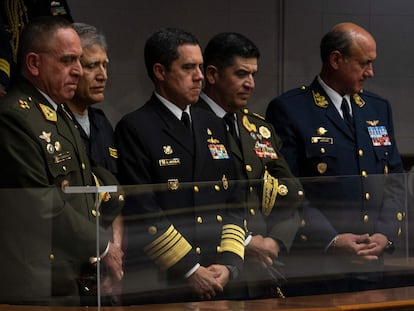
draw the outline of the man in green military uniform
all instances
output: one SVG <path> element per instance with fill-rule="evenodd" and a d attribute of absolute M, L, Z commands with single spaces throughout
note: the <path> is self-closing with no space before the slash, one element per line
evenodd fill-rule
<path fill-rule="evenodd" d="M 257 62 L 260 55 L 258 48 L 249 39 L 238 33 L 221 33 L 211 39 L 204 50 L 205 86 L 198 105 L 212 111 L 219 117 L 224 119 L 232 136 L 232 153 L 236 162 L 240 178 L 247 181 L 245 191 L 246 210 L 248 214 L 247 230 L 251 234 L 246 240 L 246 255 L 244 269 L 244 278 L 248 286 L 244 288 L 247 292 L 239 293 L 244 297 L 253 298 L 282 295 L 278 286 L 281 282 L 277 267 L 279 254 L 289 250 L 299 225 L 299 218 L 297 210 L 303 200 L 303 193 L 301 185 L 293 176 L 285 160 L 279 151 L 280 145 L 280 140 L 270 125 L 259 115 L 249 113 L 246 108 L 247 102 L 254 87 L 254 76 L 257 71 Z"/>
<path fill-rule="evenodd" d="M 20 41 L 18 62 L 21 76 L 5 98 L 0 103 L 0 158 L 2 177 L 0 183 L 2 194 L 0 241 L 2 248 L 0 256 L 0 271 L 2 278 L 0 285 L 0 303 L 56 305 L 79 305 L 79 290 L 80 266 L 97 254 L 96 245 L 99 238 L 99 254 L 113 281 L 119 281 L 122 277 L 122 251 L 111 240 L 112 233 L 110 227 L 112 220 L 119 212 L 123 200 L 120 194 L 102 193 L 100 197 L 100 211 L 95 210 L 95 194 L 71 194 L 64 191 L 66 186 L 93 186 L 116 182 L 112 175 L 104 169 L 92 170 L 78 131 L 67 118 L 67 114 L 59 107 L 73 96 L 82 70 L 80 59 L 82 51 L 79 36 L 67 20 L 55 17 L 44 17 L 31 22 L 24 29 Z M 99 213 L 103 216 L 98 238 L 96 234 L 96 217 Z"/>

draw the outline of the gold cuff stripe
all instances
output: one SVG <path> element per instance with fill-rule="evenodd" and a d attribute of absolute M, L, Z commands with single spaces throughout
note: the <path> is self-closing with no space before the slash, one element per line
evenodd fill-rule
<path fill-rule="evenodd" d="M 7 76 L 10 77 L 10 63 L 6 60 L 2 58 L 0 58 L 0 70 L 6 73 Z"/>
<path fill-rule="evenodd" d="M 192 248 L 191 246 L 181 234 L 171 225 L 164 234 L 163 234 L 151 243 L 144 247 L 144 251 L 151 257 L 160 268 L 164 270 L 168 269 L 174 265 L 186 255 Z"/>
<path fill-rule="evenodd" d="M 236 225 L 228 224 L 223 226 L 222 233 L 222 238 L 220 247 L 222 252 L 226 251 L 231 252 L 237 255 L 242 259 L 244 259 L 244 251 L 245 231 L 240 227 Z"/>

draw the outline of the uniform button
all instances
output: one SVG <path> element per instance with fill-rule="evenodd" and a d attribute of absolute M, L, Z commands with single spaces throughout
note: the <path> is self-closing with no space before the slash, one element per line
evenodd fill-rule
<path fill-rule="evenodd" d="M 302 234 L 301 236 L 300 234 L 300 239 L 301 241 L 306 242 L 308 240 L 307 236 Z"/>
<path fill-rule="evenodd" d="M 246 108 L 244 108 L 243 111 L 244 114 L 248 114 L 248 109 Z"/>
<path fill-rule="evenodd" d="M 81 166 L 84 171 L 86 168 L 86 167 L 85 163 L 82 163 Z"/>
<path fill-rule="evenodd" d="M 252 207 L 250 210 L 250 215 L 254 216 L 255 215 L 255 211 Z"/>
<path fill-rule="evenodd" d="M 248 165 L 245 166 L 247 172 L 251 172 L 252 170 L 252 166 L 248 164 Z"/>
<path fill-rule="evenodd" d="M 300 226 L 303 227 L 306 225 L 306 222 L 303 218 L 300 223 Z"/>
<path fill-rule="evenodd" d="M 197 221 L 200 225 L 203 221 L 202 217 L 198 216 L 200 217 L 197 217 Z"/>
<path fill-rule="evenodd" d="M 360 149 L 358 150 L 358 154 L 361 158 L 364 154 L 364 153 L 362 149 Z"/>
<path fill-rule="evenodd" d="M 222 222 L 222 216 L 221 215 L 217 215 L 216 218 L 218 222 Z"/>
<path fill-rule="evenodd" d="M 152 226 L 148 227 L 148 233 L 152 235 L 155 235 L 157 232 L 157 227 L 155 226 Z"/>
<path fill-rule="evenodd" d="M 55 258 L 54 254 L 50 254 L 49 257 L 50 260 L 54 260 Z"/>
<path fill-rule="evenodd" d="M 364 223 L 367 223 L 369 219 L 368 215 L 364 215 L 363 218 Z"/>
<path fill-rule="evenodd" d="M 364 169 L 361 173 L 362 177 L 366 177 L 365 178 L 367 177 L 367 173 Z"/>
<path fill-rule="evenodd" d="M 287 186 L 282 184 L 283 185 L 279 185 L 278 188 L 278 194 L 280 194 L 282 196 L 286 196 L 288 193 L 288 188 Z"/>
<path fill-rule="evenodd" d="M 403 217 L 403 213 L 399 212 L 397 214 L 397 219 L 398 221 L 402 221 L 404 216 Z"/>
<path fill-rule="evenodd" d="M 402 230 L 403 229 L 399 228 L 397 234 L 397 236 L 400 236 L 402 234 Z"/>
<path fill-rule="evenodd" d="M 249 188 L 250 193 L 251 192 L 255 191 L 254 190 L 254 189 L 251 185 Z"/>
<path fill-rule="evenodd" d="M 326 151 L 325 148 L 321 148 L 320 151 L 321 154 L 325 154 Z"/>
<path fill-rule="evenodd" d="M 198 255 L 199 253 L 200 255 L 201 251 L 200 247 L 196 247 L 195 251 Z"/>
<path fill-rule="evenodd" d="M 220 186 L 219 185 L 215 185 L 214 187 L 215 191 L 220 191 Z"/>
<path fill-rule="evenodd" d="M 98 217 L 96 216 L 101 214 L 100 213 L 93 209 L 91 212 L 91 213 L 94 217 Z"/>
<path fill-rule="evenodd" d="M 304 194 L 305 193 L 301 190 L 299 190 L 298 193 L 299 196 L 303 196 Z"/>
<path fill-rule="evenodd" d="M 370 193 L 366 192 L 368 193 L 365 193 L 365 198 L 366 200 L 370 200 Z"/>
<path fill-rule="evenodd" d="M 219 246 L 217 246 L 216 251 L 217 249 L 217 253 L 221 253 L 221 247 Z"/>
<path fill-rule="evenodd" d="M 247 221 L 248 220 L 244 219 L 243 224 L 246 229 L 247 227 Z"/>
<path fill-rule="evenodd" d="M 62 169 L 65 173 L 67 169 L 66 166 L 62 166 Z"/>
<path fill-rule="evenodd" d="M 194 192 L 198 193 L 199 191 L 199 187 L 198 186 L 194 186 L 194 188 L 193 186 Z"/>

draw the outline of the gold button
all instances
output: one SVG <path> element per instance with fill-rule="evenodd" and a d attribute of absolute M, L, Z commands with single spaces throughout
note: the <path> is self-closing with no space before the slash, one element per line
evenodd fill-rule
<path fill-rule="evenodd" d="M 299 190 L 298 193 L 299 196 L 303 196 L 304 194 L 305 193 L 301 190 Z"/>
<path fill-rule="evenodd" d="M 219 185 L 215 185 L 214 188 L 216 191 L 220 191 L 220 186 Z"/>
<path fill-rule="evenodd" d="M 255 215 L 255 211 L 252 207 L 250 210 L 250 213 L 253 217 Z"/>
<path fill-rule="evenodd" d="M 306 242 L 308 240 L 307 236 L 302 234 L 301 236 L 300 234 L 300 237 L 301 241 Z"/>
<path fill-rule="evenodd" d="M 67 169 L 66 166 L 62 166 L 62 169 L 65 173 Z"/>
<path fill-rule="evenodd" d="M 98 214 L 98 212 L 97 211 L 93 209 L 91 212 L 91 213 L 95 218 Z"/>
<path fill-rule="evenodd" d="M 81 166 L 84 171 L 86 168 L 86 167 L 85 163 L 82 163 Z"/>
<path fill-rule="evenodd" d="M 365 178 L 367 177 L 367 173 L 364 169 L 361 173 L 362 177 L 366 177 Z"/>
<path fill-rule="evenodd" d="M 194 188 L 193 186 L 194 192 L 198 193 L 199 191 L 199 187 L 198 186 L 194 186 Z"/>
<path fill-rule="evenodd" d="M 250 193 L 251 192 L 255 191 L 254 190 L 254 189 L 251 185 L 249 188 Z"/>
<path fill-rule="evenodd" d="M 300 225 L 302 227 L 304 227 L 306 224 L 305 220 L 303 219 L 302 218 Z"/>
<path fill-rule="evenodd" d="M 364 223 L 367 223 L 369 219 L 368 215 L 364 215 L 363 218 Z"/>
<path fill-rule="evenodd" d="M 200 217 L 197 217 L 197 222 L 200 224 L 203 222 L 202 217 L 198 216 Z"/>
<path fill-rule="evenodd" d="M 403 214 L 400 212 L 398 212 L 397 215 L 397 219 L 398 221 L 402 221 L 403 219 Z"/>
<path fill-rule="evenodd" d="M 364 153 L 362 149 L 360 149 L 358 150 L 358 154 L 361 158 L 364 154 Z"/>
<path fill-rule="evenodd" d="M 200 247 L 196 247 L 196 248 L 195 250 L 198 255 L 199 253 L 200 255 L 201 251 Z"/>
<path fill-rule="evenodd" d="M 54 260 L 55 257 L 54 254 L 50 254 L 49 257 L 50 260 Z"/>
<path fill-rule="evenodd" d="M 280 194 L 282 196 L 286 196 L 288 194 L 288 190 L 287 186 L 282 184 L 283 185 L 279 185 L 278 188 L 278 194 Z"/>
<path fill-rule="evenodd" d="M 326 151 L 325 148 L 321 148 L 320 151 L 321 154 L 325 154 Z"/>
<path fill-rule="evenodd" d="M 402 229 L 400 228 L 399 228 L 397 234 L 399 237 L 402 233 Z"/>
<path fill-rule="evenodd" d="M 157 232 L 157 227 L 155 226 L 152 226 L 148 227 L 148 233 L 152 235 L 155 235 Z"/>
<path fill-rule="evenodd" d="M 367 191 L 367 193 L 365 193 L 365 198 L 366 200 L 370 200 L 370 195 Z"/>
<path fill-rule="evenodd" d="M 248 109 L 246 108 L 244 108 L 243 111 L 244 114 L 248 114 Z"/>
<path fill-rule="evenodd" d="M 218 246 L 217 246 L 216 250 L 217 248 L 217 253 L 221 253 L 221 248 L 222 247 Z"/>
<path fill-rule="evenodd" d="M 252 170 L 252 169 L 251 165 L 246 165 L 245 167 L 247 172 L 251 172 Z"/>
<path fill-rule="evenodd" d="M 247 221 L 248 220 L 244 219 L 243 224 L 246 229 L 247 227 Z"/>
<path fill-rule="evenodd" d="M 217 215 L 216 218 L 218 222 L 222 222 L 222 216 L 221 215 Z"/>

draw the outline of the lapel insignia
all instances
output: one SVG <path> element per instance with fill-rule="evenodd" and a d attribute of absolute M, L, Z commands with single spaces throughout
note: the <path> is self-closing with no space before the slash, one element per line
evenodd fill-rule
<path fill-rule="evenodd" d="M 110 147 L 108 147 L 108 149 L 110 157 L 117 159 L 118 159 L 118 150 L 114 148 Z"/>
<path fill-rule="evenodd" d="M 248 132 L 257 132 L 257 128 L 255 124 L 251 123 L 246 115 L 243 115 L 242 119 L 242 123 L 244 127 L 245 127 Z"/>
<path fill-rule="evenodd" d="M 223 174 L 222 179 L 223 188 L 226 190 L 228 189 L 228 180 L 226 176 L 224 175 Z"/>
<path fill-rule="evenodd" d="M 323 96 L 316 92 L 312 91 L 313 96 L 315 104 L 316 105 L 319 107 L 323 108 L 327 108 L 328 104 L 328 103 L 327 99 Z"/>
<path fill-rule="evenodd" d="M 316 131 L 317 134 L 321 136 L 325 135 L 328 131 L 329 130 L 327 130 L 323 127 L 319 127 Z"/>
<path fill-rule="evenodd" d="M 46 105 L 39 103 L 38 104 L 38 105 L 40 109 L 43 114 L 44 118 L 48 121 L 55 122 L 56 124 L 57 120 L 57 115 L 55 110 Z"/>
<path fill-rule="evenodd" d="M 28 101 L 20 100 L 19 99 L 19 104 L 22 109 L 30 109 L 30 105 L 26 102 Z"/>
<path fill-rule="evenodd" d="M 166 155 L 169 155 L 173 153 L 173 150 L 171 146 L 169 145 L 165 145 L 167 146 L 163 146 L 163 150 Z"/>
<path fill-rule="evenodd" d="M 379 124 L 379 120 L 369 120 L 365 122 L 367 123 L 367 124 L 371 126 L 377 126 Z"/>
<path fill-rule="evenodd" d="M 54 147 L 57 152 L 60 152 L 62 149 L 62 147 L 59 141 L 57 141 L 54 143 Z"/>
<path fill-rule="evenodd" d="M 365 101 L 358 95 L 360 94 L 355 94 L 354 93 L 353 98 L 356 104 L 357 105 L 361 108 L 362 107 L 365 105 Z"/>
<path fill-rule="evenodd" d="M 317 164 L 317 169 L 320 174 L 324 174 L 326 172 L 327 168 L 327 163 L 322 162 Z"/>
<path fill-rule="evenodd" d="M 269 129 L 268 128 L 264 126 L 260 126 L 259 128 L 259 132 L 262 136 L 263 138 L 267 139 L 271 137 L 271 133 Z"/>
<path fill-rule="evenodd" d="M 51 141 L 51 132 L 46 133 L 45 131 L 42 131 L 42 135 L 41 135 L 38 137 L 44 140 L 48 143 L 52 142 Z"/>
<path fill-rule="evenodd" d="M 212 135 L 212 131 L 208 128 L 207 129 L 207 135 L 211 136 Z"/>

